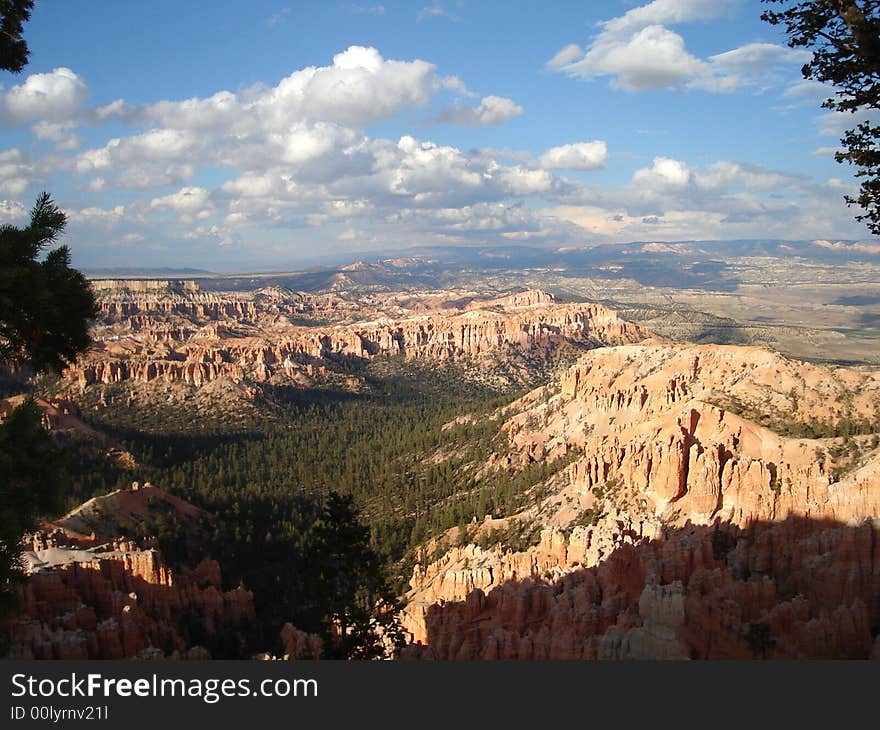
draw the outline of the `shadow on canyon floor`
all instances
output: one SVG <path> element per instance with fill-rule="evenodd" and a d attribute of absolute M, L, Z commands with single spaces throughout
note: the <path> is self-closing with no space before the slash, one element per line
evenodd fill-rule
<path fill-rule="evenodd" d="M 621 659 L 633 658 L 728 659 L 852 659 L 870 657 L 880 625 L 880 543 L 872 520 L 853 526 L 830 520 L 791 517 L 779 522 L 757 522 L 741 529 L 728 523 L 667 529 L 661 538 L 632 543 L 638 536 L 621 524 L 615 549 L 591 568 L 577 568 L 553 579 L 552 564 L 563 567 L 571 564 L 574 545 L 560 546 L 558 555 L 499 554 L 491 569 L 507 575 L 486 592 L 475 588 L 464 600 L 419 607 L 424 641 L 405 650 L 404 658 L 465 659 Z"/>

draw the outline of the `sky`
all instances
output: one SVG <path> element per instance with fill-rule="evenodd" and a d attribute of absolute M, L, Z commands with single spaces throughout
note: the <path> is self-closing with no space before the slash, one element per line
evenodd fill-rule
<path fill-rule="evenodd" d="M 47 189 L 70 219 L 64 241 L 78 267 L 194 267 L 217 271 L 279 270 L 439 245 L 528 245 L 557 249 L 618 242 L 760 238 L 844 240 L 869 237 L 842 199 L 858 190 L 851 169 L 833 161 L 841 133 L 854 118 L 820 108 L 832 90 L 800 75 L 810 52 L 787 48 L 782 30 L 761 21 L 759 0 L 671 0 L 600 2 L 452 0 L 445 2 L 347 2 L 233 1 L 38 0 L 24 34 L 32 54 L 22 74 L 0 73 L 0 222 L 24 224 L 36 194 Z"/>

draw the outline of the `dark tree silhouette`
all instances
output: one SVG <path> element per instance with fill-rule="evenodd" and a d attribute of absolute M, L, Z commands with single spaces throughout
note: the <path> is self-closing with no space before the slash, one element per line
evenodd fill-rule
<path fill-rule="evenodd" d="M 26 66 L 29 55 L 29 50 L 26 42 L 21 36 L 24 23 L 28 21 L 33 7 L 33 0 L 0 0 L 0 69 L 18 73 Z"/>
<path fill-rule="evenodd" d="M 89 322 L 97 316 L 97 308 L 93 292 L 84 276 L 70 265 L 70 255 L 67 246 L 61 246 L 50 251 L 43 259 L 39 258 L 50 244 L 54 243 L 66 225 L 66 218 L 45 192 L 38 197 L 32 210 L 29 227 L 20 229 L 8 224 L 0 227 L 0 359 L 29 364 L 34 371 L 59 370 L 73 361 L 89 345 Z"/>
<path fill-rule="evenodd" d="M 253 592 L 257 618 L 251 649 L 264 649 L 276 642 L 283 623 L 290 622 L 298 628 L 322 636 L 325 658 L 375 658 L 383 655 L 386 649 L 402 645 L 402 636 L 395 615 L 398 605 L 382 559 L 370 545 L 369 530 L 362 523 L 351 498 L 331 491 L 323 499 L 298 494 L 288 485 L 273 495 L 250 487 L 226 495 L 212 489 L 206 500 L 195 499 L 215 515 L 209 528 L 212 532 L 204 548 L 205 554 L 219 561 L 228 587 L 240 584 Z"/>
<path fill-rule="evenodd" d="M 775 639 L 772 634 L 771 628 L 769 624 L 765 622 L 756 622 L 750 624 L 747 632 L 744 637 L 751 649 L 755 660 L 759 657 L 763 659 L 767 659 L 768 650 L 775 646 Z"/>
<path fill-rule="evenodd" d="M 11 584 L 21 577 L 19 541 L 24 533 L 34 529 L 37 516 L 58 512 L 62 507 L 60 486 L 63 482 L 63 470 L 61 456 L 49 434 L 41 426 L 41 414 L 31 402 L 15 409 L 0 428 L 0 528 L 0 609 L 7 609 L 11 604 Z"/>
<path fill-rule="evenodd" d="M 59 369 L 76 358 L 89 344 L 89 323 L 98 314 L 94 295 L 87 281 L 79 271 L 71 268 L 68 249 L 63 246 L 50 251 L 41 259 L 45 249 L 57 239 L 66 222 L 64 214 L 56 207 L 46 192 L 38 197 L 32 212 L 29 226 L 22 229 L 9 225 L 0 226 L 0 364 L 38 372 Z M 60 458 L 48 434 L 42 429 L 40 413 L 32 399 L 26 399 L 0 427 L 0 593 L 8 593 L 11 582 L 20 576 L 19 541 L 24 532 L 34 528 L 39 517 L 59 509 L 62 480 Z"/>
<path fill-rule="evenodd" d="M 330 493 L 314 526 L 312 592 L 323 611 L 321 630 L 324 636 L 325 654 L 329 658 L 369 659 L 381 657 L 384 652 L 384 641 L 399 648 L 403 642 L 395 616 L 398 606 L 381 558 L 370 546 L 370 530 L 360 523 L 351 496 Z"/>
<path fill-rule="evenodd" d="M 805 78 L 831 84 L 836 88 L 834 95 L 823 102 L 823 108 L 852 113 L 880 109 L 880 0 L 814 0 L 803 2 L 788 0 L 762 0 L 762 2 L 788 6 L 780 11 L 766 10 L 760 18 L 774 25 L 785 25 L 789 46 L 810 48 L 814 58 L 801 69 Z M 836 154 L 836 160 L 856 167 L 856 177 L 862 179 L 858 197 L 844 196 L 848 206 L 859 206 L 865 212 L 855 216 L 856 221 L 865 222 L 871 234 L 880 234 L 880 126 L 870 121 L 863 121 L 844 133 L 841 140 L 844 150 Z"/>

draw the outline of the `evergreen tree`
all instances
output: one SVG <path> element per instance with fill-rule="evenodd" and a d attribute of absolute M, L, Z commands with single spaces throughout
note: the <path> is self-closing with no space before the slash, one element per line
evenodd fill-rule
<path fill-rule="evenodd" d="M 29 50 L 26 42 L 22 37 L 23 24 L 29 20 L 31 11 L 33 7 L 33 0 L 0 0 L 0 69 L 18 73 L 26 66 L 29 54 Z"/>
<path fill-rule="evenodd" d="M 46 192 L 39 195 L 31 212 L 30 224 L 22 230 L 10 224 L 0 226 L 0 359 L 28 365 L 35 371 L 59 370 L 73 361 L 90 343 L 89 331 L 90 323 L 97 315 L 97 306 L 91 287 L 80 272 L 70 267 L 70 253 L 66 246 L 55 247 L 40 259 L 46 248 L 54 243 L 66 225 L 66 217 Z"/>
<path fill-rule="evenodd" d="M 823 102 L 823 107 L 842 112 L 856 113 L 880 109 L 880 0 L 812 0 L 804 2 L 789 0 L 761 0 L 767 2 L 788 6 L 780 11 L 767 10 L 761 15 L 762 19 L 774 25 L 783 24 L 789 37 L 789 45 L 794 48 L 802 47 L 813 49 L 813 59 L 802 68 L 804 78 L 831 84 L 835 87 L 834 95 Z M 836 154 L 836 160 L 856 167 L 856 177 L 863 179 L 858 197 L 844 196 L 848 206 L 856 205 L 866 212 L 855 216 L 857 221 L 865 221 L 870 233 L 880 234 L 880 124 L 865 120 L 846 132 L 841 140 L 844 150 Z"/>
<path fill-rule="evenodd" d="M 383 656 L 383 636 L 393 645 L 399 646 L 402 638 L 394 616 L 398 606 L 381 558 L 370 546 L 369 529 L 360 523 L 351 497 L 332 492 L 325 503 L 320 516 L 314 527 L 314 563 L 312 592 L 323 610 L 321 630 L 325 640 L 325 654 L 331 658 L 369 659 Z"/>
<path fill-rule="evenodd" d="M 44 192 L 38 198 L 32 211 L 30 225 L 22 230 L 10 225 L 0 226 L 0 362 L 15 369 L 28 368 L 35 372 L 59 369 L 76 358 L 89 344 L 89 326 L 97 311 L 94 295 L 86 279 L 69 265 L 69 253 L 66 247 L 55 248 L 40 260 L 45 248 L 55 241 L 63 229 L 67 218 Z M 19 576 L 19 541 L 24 532 L 34 528 L 38 518 L 59 509 L 62 482 L 59 457 L 48 435 L 41 427 L 41 416 L 32 399 L 27 399 L 0 427 L 0 589 L 0 593 L 8 593 L 11 582 Z"/>

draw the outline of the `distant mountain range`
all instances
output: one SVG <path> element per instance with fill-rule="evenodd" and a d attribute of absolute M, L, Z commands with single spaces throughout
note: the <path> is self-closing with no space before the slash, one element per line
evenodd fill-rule
<path fill-rule="evenodd" d="M 137 278 L 187 278 L 207 276 L 215 276 L 212 272 L 203 269 L 163 267 L 156 268 L 140 267 L 109 267 L 105 268 L 87 268 L 82 271 L 90 279 L 111 278 Z"/>

